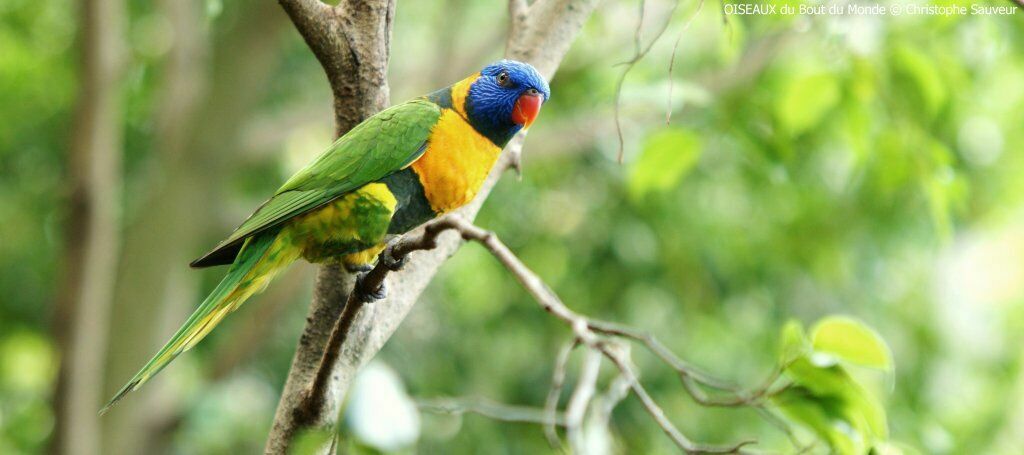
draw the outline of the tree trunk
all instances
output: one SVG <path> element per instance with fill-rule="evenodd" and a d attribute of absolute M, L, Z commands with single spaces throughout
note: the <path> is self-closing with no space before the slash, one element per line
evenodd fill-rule
<path fill-rule="evenodd" d="M 366 118 L 386 107 L 388 103 L 387 66 L 395 0 L 345 1 L 333 7 L 315 0 L 281 0 L 281 4 L 325 70 L 333 94 L 336 131 L 338 138 Z M 303 413 L 295 412 L 295 403 L 302 401 L 304 388 L 312 379 L 335 320 L 340 315 L 354 279 L 336 266 L 324 266 L 318 271 L 312 305 L 275 416 L 273 426 L 265 448 L 267 453 L 287 453 L 301 430 L 310 427 L 332 427 L 339 409 L 339 400 L 325 401 L 326 406 Z"/>
<path fill-rule="evenodd" d="M 334 428 L 345 393 L 359 368 L 374 355 L 392 335 L 441 265 L 461 245 L 457 234 L 449 231 L 439 239 L 438 248 L 413 255 L 403 270 L 388 276 L 389 297 L 366 306 L 357 316 L 331 372 L 332 384 L 324 389 L 325 396 L 306 401 L 304 394 L 316 370 L 335 321 L 340 314 L 353 280 L 336 269 L 324 267 L 319 275 L 305 330 L 301 337 L 266 446 L 266 453 L 285 453 L 304 428 Z M 280 0 L 282 4 L 324 68 L 333 88 L 338 80 L 354 76 L 353 67 L 336 64 L 350 60 L 350 55 L 359 55 L 356 71 L 365 63 L 383 75 L 387 59 L 391 4 L 373 9 L 377 14 L 357 21 L 349 17 L 358 13 L 344 1 L 337 7 L 330 7 L 315 0 L 299 1 Z M 510 4 L 511 24 L 506 56 L 531 63 L 549 80 L 585 21 L 596 6 L 598 0 L 539 0 L 528 6 L 525 0 L 511 0 Z M 366 97 L 375 95 L 357 90 L 339 92 L 335 88 L 335 108 L 340 134 L 353 125 L 350 106 L 374 106 L 373 110 L 361 112 L 360 119 L 383 107 L 381 96 L 377 93 L 376 107 Z M 459 212 L 464 218 L 473 219 L 497 180 L 510 163 L 517 163 L 524 136 L 520 135 L 509 145 L 475 200 Z M 345 40 L 359 46 L 351 54 Z M 323 404 L 315 409 L 306 409 L 310 402 Z"/>
<path fill-rule="evenodd" d="M 62 358 L 54 401 L 55 429 L 51 448 L 54 453 L 94 455 L 100 453 L 99 424 L 95 414 L 101 405 L 107 322 L 115 278 L 119 244 L 119 211 L 121 200 L 122 125 L 120 91 L 125 52 L 123 43 L 125 7 L 121 0 L 86 0 L 80 6 L 80 43 L 81 55 L 80 90 L 68 158 L 70 197 L 70 211 L 65 234 L 66 258 L 55 312 L 54 331 Z"/>
<path fill-rule="evenodd" d="M 162 75 L 154 158 L 134 184 L 143 194 L 126 229 L 125 244 L 110 325 L 118 329 L 111 333 L 105 393 L 108 398 L 166 341 L 197 303 L 198 273 L 188 268 L 187 263 L 207 246 L 200 241 L 219 217 L 222 179 L 241 149 L 237 142 L 247 114 L 265 93 L 264 88 L 279 55 L 279 31 L 284 23 L 275 5 L 266 1 L 238 6 L 217 20 L 226 25 L 219 30 L 212 46 L 203 33 L 202 2 L 194 0 L 166 0 L 160 6 L 174 29 L 175 40 Z M 183 404 L 179 393 L 167 379 L 175 375 L 169 370 L 136 396 L 120 403 L 104 416 L 104 453 L 164 453 L 169 415 L 180 415 Z"/>

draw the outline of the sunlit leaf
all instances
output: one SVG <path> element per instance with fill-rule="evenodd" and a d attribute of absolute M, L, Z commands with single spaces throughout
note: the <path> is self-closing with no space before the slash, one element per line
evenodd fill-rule
<path fill-rule="evenodd" d="M 884 442 L 888 437 L 888 426 L 885 411 L 880 402 L 848 373 L 845 367 L 847 363 L 864 365 L 888 370 L 892 370 L 891 356 L 886 345 L 874 331 L 855 319 L 841 316 L 831 316 L 821 320 L 812 328 L 810 338 L 805 335 L 800 324 L 795 321 L 788 322 L 782 330 L 780 345 L 784 376 L 790 381 L 790 386 L 774 396 L 771 400 L 785 416 L 811 430 L 836 453 L 863 454 L 879 442 Z"/>
<path fill-rule="evenodd" d="M 840 360 L 859 365 L 887 370 L 891 370 L 893 366 L 890 350 L 884 341 L 876 332 L 859 321 L 849 317 L 833 316 L 819 321 L 812 330 L 811 339 L 813 348 L 816 353 L 824 353 L 834 356 Z"/>
<path fill-rule="evenodd" d="M 802 325 L 799 321 L 791 320 L 786 323 L 781 332 L 780 343 L 780 364 L 788 364 L 809 351 L 809 345 Z"/>
<path fill-rule="evenodd" d="M 806 357 L 802 357 L 791 363 L 786 370 L 787 375 L 791 377 L 795 382 L 809 389 L 818 396 L 842 395 L 850 384 L 849 374 L 839 365 L 820 366 Z"/>
<path fill-rule="evenodd" d="M 848 387 L 844 390 L 845 411 L 848 419 L 858 431 L 873 440 L 884 439 L 888 437 L 888 425 L 885 410 L 880 401 L 866 389 L 847 374 Z"/>
<path fill-rule="evenodd" d="M 899 46 L 893 52 L 891 57 L 895 76 L 902 82 L 907 90 L 906 94 L 911 97 L 910 101 L 921 107 L 921 111 L 933 117 L 943 107 L 948 97 L 945 85 L 936 66 L 926 54 L 910 46 Z"/>
<path fill-rule="evenodd" d="M 215 19 L 220 16 L 223 10 L 223 0 L 205 0 L 205 15 L 207 20 L 211 20 Z"/>
<path fill-rule="evenodd" d="M 701 141 L 695 133 L 676 128 L 670 128 L 658 132 L 649 137 L 644 147 L 642 154 L 631 170 L 628 184 L 631 195 L 638 198 L 652 192 L 664 191 L 673 187 L 693 168 L 701 154 Z"/>
<path fill-rule="evenodd" d="M 876 443 L 872 450 L 878 455 L 921 455 L 922 452 L 915 448 L 906 444 L 894 442 L 882 442 Z"/>
<path fill-rule="evenodd" d="M 851 444 L 860 454 L 864 451 L 858 448 L 888 437 L 887 422 L 884 409 L 874 396 L 857 383 L 841 365 L 822 367 L 811 362 L 806 358 L 801 358 L 791 364 L 786 370 L 786 374 L 793 381 L 794 387 L 798 392 L 798 401 L 789 390 L 776 397 L 776 404 L 792 418 L 814 430 L 823 439 L 829 441 L 835 451 L 844 452 Z M 822 413 L 827 417 L 827 427 L 816 420 Z M 813 412 L 808 408 L 813 405 L 820 409 Z"/>
<path fill-rule="evenodd" d="M 840 98 L 839 85 L 835 77 L 829 74 L 822 73 L 808 76 L 788 78 L 784 81 L 774 105 L 774 113 L 782 129 L 793 135 L 798 135 L 818 125 L 826 114 L 837 104 Z"/>
<path fill-rule="evenodd" d="M 20 330 L 13 332 L 0 340 L 0 359 L 5 359 L 0 364 L 0 387 L 16 391 L 20 394 L 31 394 L 44 392 L 56 372 L 55 357 L 54 351 L 50 341 L 38 333 Z"/>

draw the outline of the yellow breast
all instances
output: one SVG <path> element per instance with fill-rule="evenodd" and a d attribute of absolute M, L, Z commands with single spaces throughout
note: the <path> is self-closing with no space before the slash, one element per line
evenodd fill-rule
<path fill-rule="evenodd" d="M 413 169 L 418 175 L 428 201 L 435 212 L 444 213 L 460 207 L 472 200 L 480 188 L 500 153 L 501 149 L 479 133 L 458 113 L 450 109 L 444 109 L 438 122 L 432 131 L 428 144 L 423 156 L 412 165 Z"/>

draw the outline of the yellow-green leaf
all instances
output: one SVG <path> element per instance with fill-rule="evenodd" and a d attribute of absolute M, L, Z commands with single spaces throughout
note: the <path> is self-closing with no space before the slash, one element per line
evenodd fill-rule
<path fill-rule="evenodd" d="M 824 73 L 792 78 L 784 81 L 774 107 L 776 117 L 783 130 L 795 136 L 800 134 L 819 124 L 825 115 L 836 106 L 840 98 L 840 90 L 839 85 L 834 76 Z"/>
<path fill-rule="evenodd" d="M 866 446 L 862 437 L 850 431 L 850 427 L 843 416 L 842 403 L 830 398 L 818 396 L 803 387 L 794 386 L 784 390 L 772 398 L 773 404 L 789 419 L 803 425 L 815 433 L 819 438 L 827 443 L 833 453 L 844 455 L 855 455 L 864 453 Z"/>
<path fill-rule="evenodd" d="M 638 198 L 652 192 L 665 191 L 675 186 L 695 165 L 701 153 L 701 141 L 695 133 L 677 128 L 670 128 L 657 132 L 648 138 L 644 147 L 642 154 L 631 170 L 628 183 L 630 194 L 634 197 Z"/>
<path fill-rule="evenodd" d="M 912 102 L 922 107 L 921 111 L 933 116 L 938 113 L 947 101 L 948 96 L 946 88 L 938 68 L 928 55 L 910 46 L 899 46 L 893 52 L 892 59 L 895 75 L 909 89 L 907 94 Z"/>
<path fill-rule="evenodd" d="M 886 370 L 893 369 L 891 352 L 882 338 L 873 330 L 859 321 L 849 317 L 837 316 L 832 316 L 823 319 L 816 324 L 812 331 L 811 342 L 815 353 L 822 353 L 834 356 L 839 360 L 859 365 Z"/>
<path fill-rule="evenodd" d="M 801 323 L 796 320 L 791 320 L 786 323 L 781 332 L 780 343 L 780 363 L 787 364 L 792 362 L 800 356 L 805 354 L 809 350 L 805 332 Z"/>

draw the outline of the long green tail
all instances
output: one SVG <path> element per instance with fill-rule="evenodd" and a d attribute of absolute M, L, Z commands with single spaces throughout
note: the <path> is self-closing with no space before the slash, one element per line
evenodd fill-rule
<path fill-rule="evenodd" d="M 180 354 L 191 348 L 210 332 L 226 315 L 236 309 L 253 294 L 260 292 L 279 271 L 298 258 L 298 251 L 276 232 L 268 232 L 256 236 L 247 240 L 224 278 L 215 289 L 201 304 L 167 343 L 100 411 L 101 415 L 130 392 L 135 391 L 164 368 Z"/>

